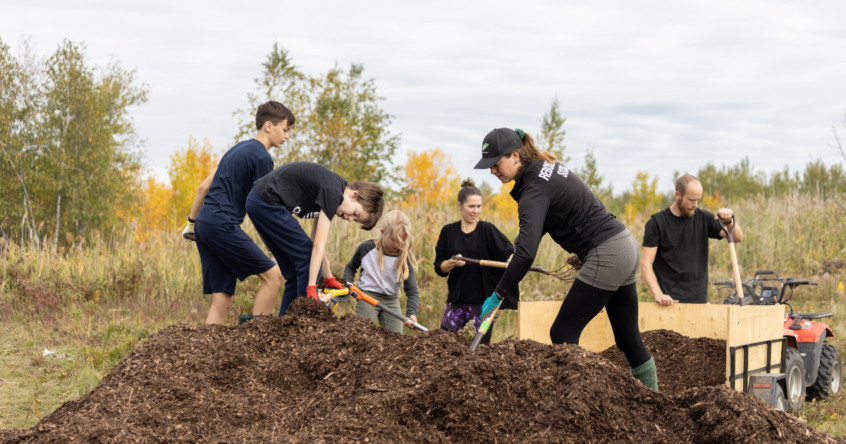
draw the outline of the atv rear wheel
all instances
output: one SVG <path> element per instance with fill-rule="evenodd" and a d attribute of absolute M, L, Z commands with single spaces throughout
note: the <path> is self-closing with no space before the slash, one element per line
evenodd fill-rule
<path fill-rule="evenodd" d="M 835 347 L 828 344 L 823 344 L 820 358 L 818 374 L 815 383 L 808 387 L 807 392 L 808 399 L 822 399 L 829 396 L 838 394 L 841 388 L 842 372 L 842 362 Z"/>
<path fill-rule="evenodd" d="M 804 363 L 798 350 L 793 348 L 787 348 L 785 352 L 785 370 L 784 389 L 786 400 L 786 411 L 793 414 L 798 414 L 801 410 L 805 401 L 805 372 Z"/>

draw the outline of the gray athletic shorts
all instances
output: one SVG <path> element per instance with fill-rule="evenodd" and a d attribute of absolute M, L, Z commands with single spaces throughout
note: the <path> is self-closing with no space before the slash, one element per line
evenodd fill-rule
<path fill-rule="evenodd" d="M 616 290 L 621 287 L 635 282 L 639 263 L 639 246 L 633 235 L 627 229 L 608 239 L 590 251 L 585 258 L 577 279 L 591 286 L 604 290 Z"/>

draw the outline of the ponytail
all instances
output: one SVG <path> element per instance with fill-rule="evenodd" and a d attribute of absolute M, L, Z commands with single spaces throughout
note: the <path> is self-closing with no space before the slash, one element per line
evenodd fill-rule
<path fill-rule="evenodd" d="M 521 138 L 523 143 L 522 143 L 521 147 L 516 150 L 518 152 L 521 163 L 525 165 L 534 160 L 542 160 L 549 163 L 553 163 L 557 161 L 557 159 L 555 155 L 549 152 L 539 150 L 535 145 L 532 137 L 520 129 L 516 129 L 516 131 Z"/>

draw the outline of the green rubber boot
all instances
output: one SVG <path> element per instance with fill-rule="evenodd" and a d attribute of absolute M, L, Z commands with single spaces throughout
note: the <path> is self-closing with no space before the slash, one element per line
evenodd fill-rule
<path fill-rule="evenodd" d="M 259 316 L 261 315 L 243 314 L 238 316 L 238 325 L 241 325 L 255 318 L 261 317 Z"/>
<path fill-rule="evenodd" d="M 630 370 L 632 376 L 641 381 L 645 385 L 654 391 L 658 391 L 658 382 L 656 365 L 653 358 L 650 358 L 650 360 L 638 367 Z"/>

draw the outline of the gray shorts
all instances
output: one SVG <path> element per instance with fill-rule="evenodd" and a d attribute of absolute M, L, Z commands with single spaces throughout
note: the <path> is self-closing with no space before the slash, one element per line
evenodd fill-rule
<path fill-rule="evenodd" d="M 627 229 L 611 237 L 590 251 L 585 258 L 577 279 L 591 286 L 604 290 L 616 290 L 621 287 L 635 282 L 639 263 L 639 246 L 633 235 Z"/>

